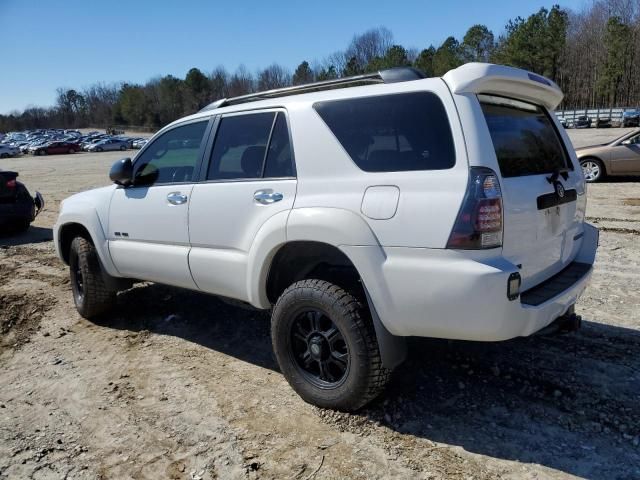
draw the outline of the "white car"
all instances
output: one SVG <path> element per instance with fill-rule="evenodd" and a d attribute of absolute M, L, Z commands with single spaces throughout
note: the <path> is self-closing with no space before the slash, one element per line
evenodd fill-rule
<path fill-rule="evenodd" d="M 573 307 L 590 279 L 598 242 L 598 230 L 585 222 L 585 181 L 569 139 L 552 112 L 562 99 L 562 91 L 550 80 L 522 70 L 489 64 L 466 64 L 439 78 L 426 78 L 416 70 L 404 68 L 221 100 L 160 130 L 134 158 L 117 161 L 109 174 L 115 185 L 74 195 L 63 202 L 53 236 L 59 257 L 69 265 L 74 300 L 80 314 L 88 318 L 105 312 L 116 303 L 116 292 L 139 280 L 158 282 L 240 300 L 259 309 L 272 309 L 272 343 L 283 375 L 306 401 L 324 407 L 355 411 L 381 392 L 391 373 L 406 357 L 405 337 L 414 336 L 494 342 L 558 328 L 573 330 L 580 326 Z"/>
<path fill-rule="evenodd" d="M 20 154 L 20 150 L 19 147 L 14 146 L 7 144 L 0 144 L 0 158 L 5 158 L 12 157 L 16 156 Z"/>

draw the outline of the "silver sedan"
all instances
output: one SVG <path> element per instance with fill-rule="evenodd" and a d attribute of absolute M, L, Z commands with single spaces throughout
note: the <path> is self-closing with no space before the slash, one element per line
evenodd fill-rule
<path fill-rule="evenodd" d="M 105 139 L 91 145 L 87 148 L 87 151 L 96 152 L 108 151 L 121 150 L 126 150 L 128 146 L 126 141 L 115 139 Z"/>

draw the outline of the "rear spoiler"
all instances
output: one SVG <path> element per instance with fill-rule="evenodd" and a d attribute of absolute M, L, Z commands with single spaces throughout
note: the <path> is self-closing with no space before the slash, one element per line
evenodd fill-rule
<path fill-rule="evenodd" d="M 443 75 L 443 79 L 454 94 L 477 94 L 484 93 L 516 98 L 545 106 L 548 110 L 553 110 L 559 105 L 563 98 L 563 94 L 557 84 L 547 78 L 525 70 L 499 65 L 484 63 L 469 63 L 452 70 Z"/>

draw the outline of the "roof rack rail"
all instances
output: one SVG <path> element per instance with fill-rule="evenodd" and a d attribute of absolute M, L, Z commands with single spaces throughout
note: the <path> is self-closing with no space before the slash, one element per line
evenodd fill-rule
<path fill-rule="evenodd" d="M 294 86 L 286 87 L 253 93 L 235 97 L 221 99 L 214 102 L 201 109 L 200 112 L 211 110 L 225 106 L 234 105 L 248 102 L 304 93 L 326 90 L 337 87 L 345 86 L 354 86 L 365 83 L 394 83 L 422 79 L 427 77 L 422 71 L 412 67 L 396 67 L 372 73 L 340 78 Z"/>

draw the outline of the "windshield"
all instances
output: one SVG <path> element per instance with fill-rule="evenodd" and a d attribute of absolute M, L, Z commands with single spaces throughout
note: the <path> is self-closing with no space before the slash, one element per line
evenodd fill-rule
<path fill-rule="evenodd" d="M 626 133 L 621 136 L 616 138 L 616 139 L 609 142 L 604 145 L 613 144 L 623 141 L 624 140 L 632 137 L 636 135 L 640 134 L 640 129 L 636 129 L 636 130 Z"/>
<path fill-rule="evenodd" d="M 529 103 L 497 96 L 478 95 L 493 143 L 502 176 L 507 177 L 513 177 L 551 173 L 560 169 L 571 168 L 564 146 L 555 127 L 550 119 L 548 114 L 542 107 Z"/>

